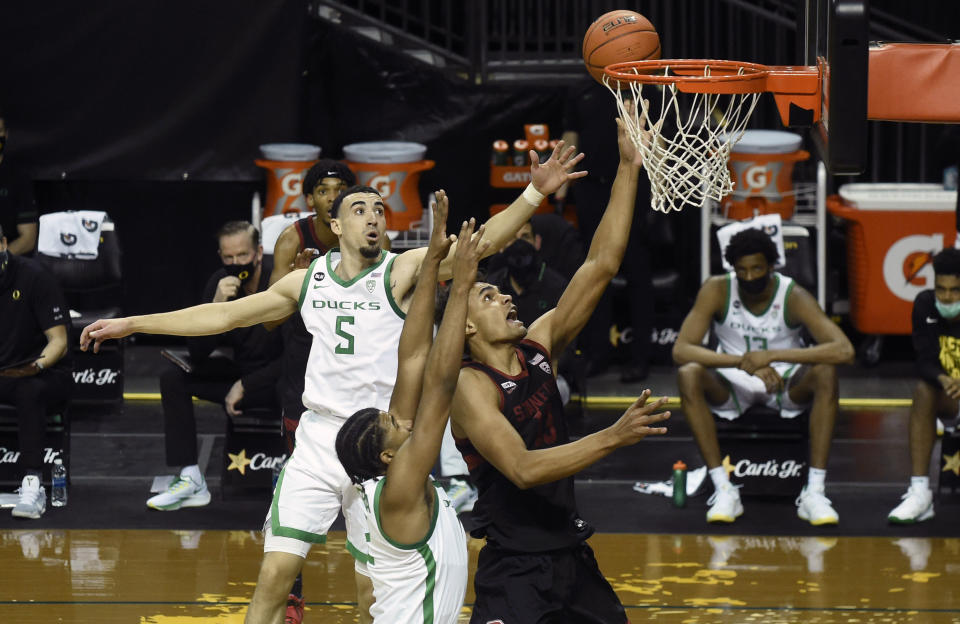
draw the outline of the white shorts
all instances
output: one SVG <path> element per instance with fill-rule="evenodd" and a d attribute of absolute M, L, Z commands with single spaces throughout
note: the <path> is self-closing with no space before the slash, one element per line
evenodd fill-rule
<path fill-rule="evenodd" d="M 719 417 L 729 420 L 734 420 L 750 407 L 757 405 L 762 405 L 779 411 L 782 418 L 795 418 L 809 407 L 809 403 L 801 405 L 791 401 L 788 392 L 793 380 L 804 369 L 800 364 L 776 362 L 770 365 L 784 380 L 783 390 L 775 393 L 768 392 L 764 383 L 760 378 L 737 368 L 719 368 L 714 371 L 730 392 L 730 397 L 720 406 L 711 406 L 711 411 Z"/>
<path fill-rule="evenodd" d="M 362 501 L 358 489 L 345 472 L 336 454 L 335 440 L 343 421 L 333 417 L 322 416 L 307 410 L 302 416 L 296 432 L 296 449 L 281 472 L 264 527 L 265 537 L 264 552 L 278 551 L 305 557 L 313 544 L 325 543 L 328 530 L 342 509 L 347 529 L 347 549 L 355 558 L 355 567 L 359 573 L 370 576 L 366 569 L 368 532 Z"/>

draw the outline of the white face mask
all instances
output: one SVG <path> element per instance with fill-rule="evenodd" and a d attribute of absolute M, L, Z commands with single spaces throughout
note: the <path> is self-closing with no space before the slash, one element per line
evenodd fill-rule
<path fill-rule="evenodd" d="M 940 315 L 946 319 L 953 319 L 960 315 L 960 301 L 946 304 L 943 303 L 938 300 L 935 300 L 935 306 Z"/>

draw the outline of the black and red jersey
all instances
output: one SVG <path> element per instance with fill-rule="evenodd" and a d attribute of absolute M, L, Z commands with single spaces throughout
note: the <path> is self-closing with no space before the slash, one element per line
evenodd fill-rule
<path fill-rule="evenodd" d="M 574 478 L 570 477 L 524 490 L 520 489 L 481 456 L 468 439 L 457 439 L 456 443 L 469 468 L 471 479 L 478 489 L 479 497 L 473 511 L 475 537 L 485 537 L 500 548 L 521 552 L 539 552 L 569 547 L 584 539 L 592 532 L 579 517 L 574 494 Z M 512 376 L 479 362 L 466 360 L 462 365 L 485 373 L 500 390 L 500 411 L 516 430 L 529 450 L 553 447 L 570 441 L 563 413 L 563 406 L 547 350 L 533 341 L 525 340 L 515 347 L 522 369 L 518 375 Z"/>

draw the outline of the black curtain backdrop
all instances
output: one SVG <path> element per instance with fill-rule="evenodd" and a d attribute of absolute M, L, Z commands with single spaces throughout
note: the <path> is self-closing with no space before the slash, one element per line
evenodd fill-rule
<path fill-rule="evenodd" d="M 261 142 L 298 140 L 301 57 L 305 8 L 303 0 L 238 0 L 202 3 L 192 0 L 102 0 L 78 3 L 56 0 L 49 2 L 0 2 L 0 105 L 5 109 L 11 131 L 9 150 L 39 178 L 154 180 L 196 179 L 209 180 L 260 179 L 252 160 Z"/>

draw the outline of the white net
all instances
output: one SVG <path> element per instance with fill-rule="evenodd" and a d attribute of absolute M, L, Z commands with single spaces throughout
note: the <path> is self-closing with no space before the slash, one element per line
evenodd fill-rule
<path fill-rule="evenodd" d="M 626 125 L 635 146 L 642 153 L 644 166 L 651 184 L 651 207 L 660 212 L 681 211 L 685 205 L 702 206 L 707 197 L 719 201 L 734 188 L 727 165 L 730 150 L 742 136 L 761 93 L 686 93 L 678 91 L 675 82 L 662 86 L 620 79 L 620 84 L 628 84 L 630 89 L 616 90 L 609 83 L 616 80 L 604 76 L 605 85 L 616 97 L 619 114 Z M 631 97 L 636 106 L 625 105 L 625 97 Z M 703 76 L 710 76 L 710 66 L 705 64 Z M 648 104 L 654 98 L 659 98 L 659 106 Z M 644 140 L 644 129 L 649 138 Z"/>

